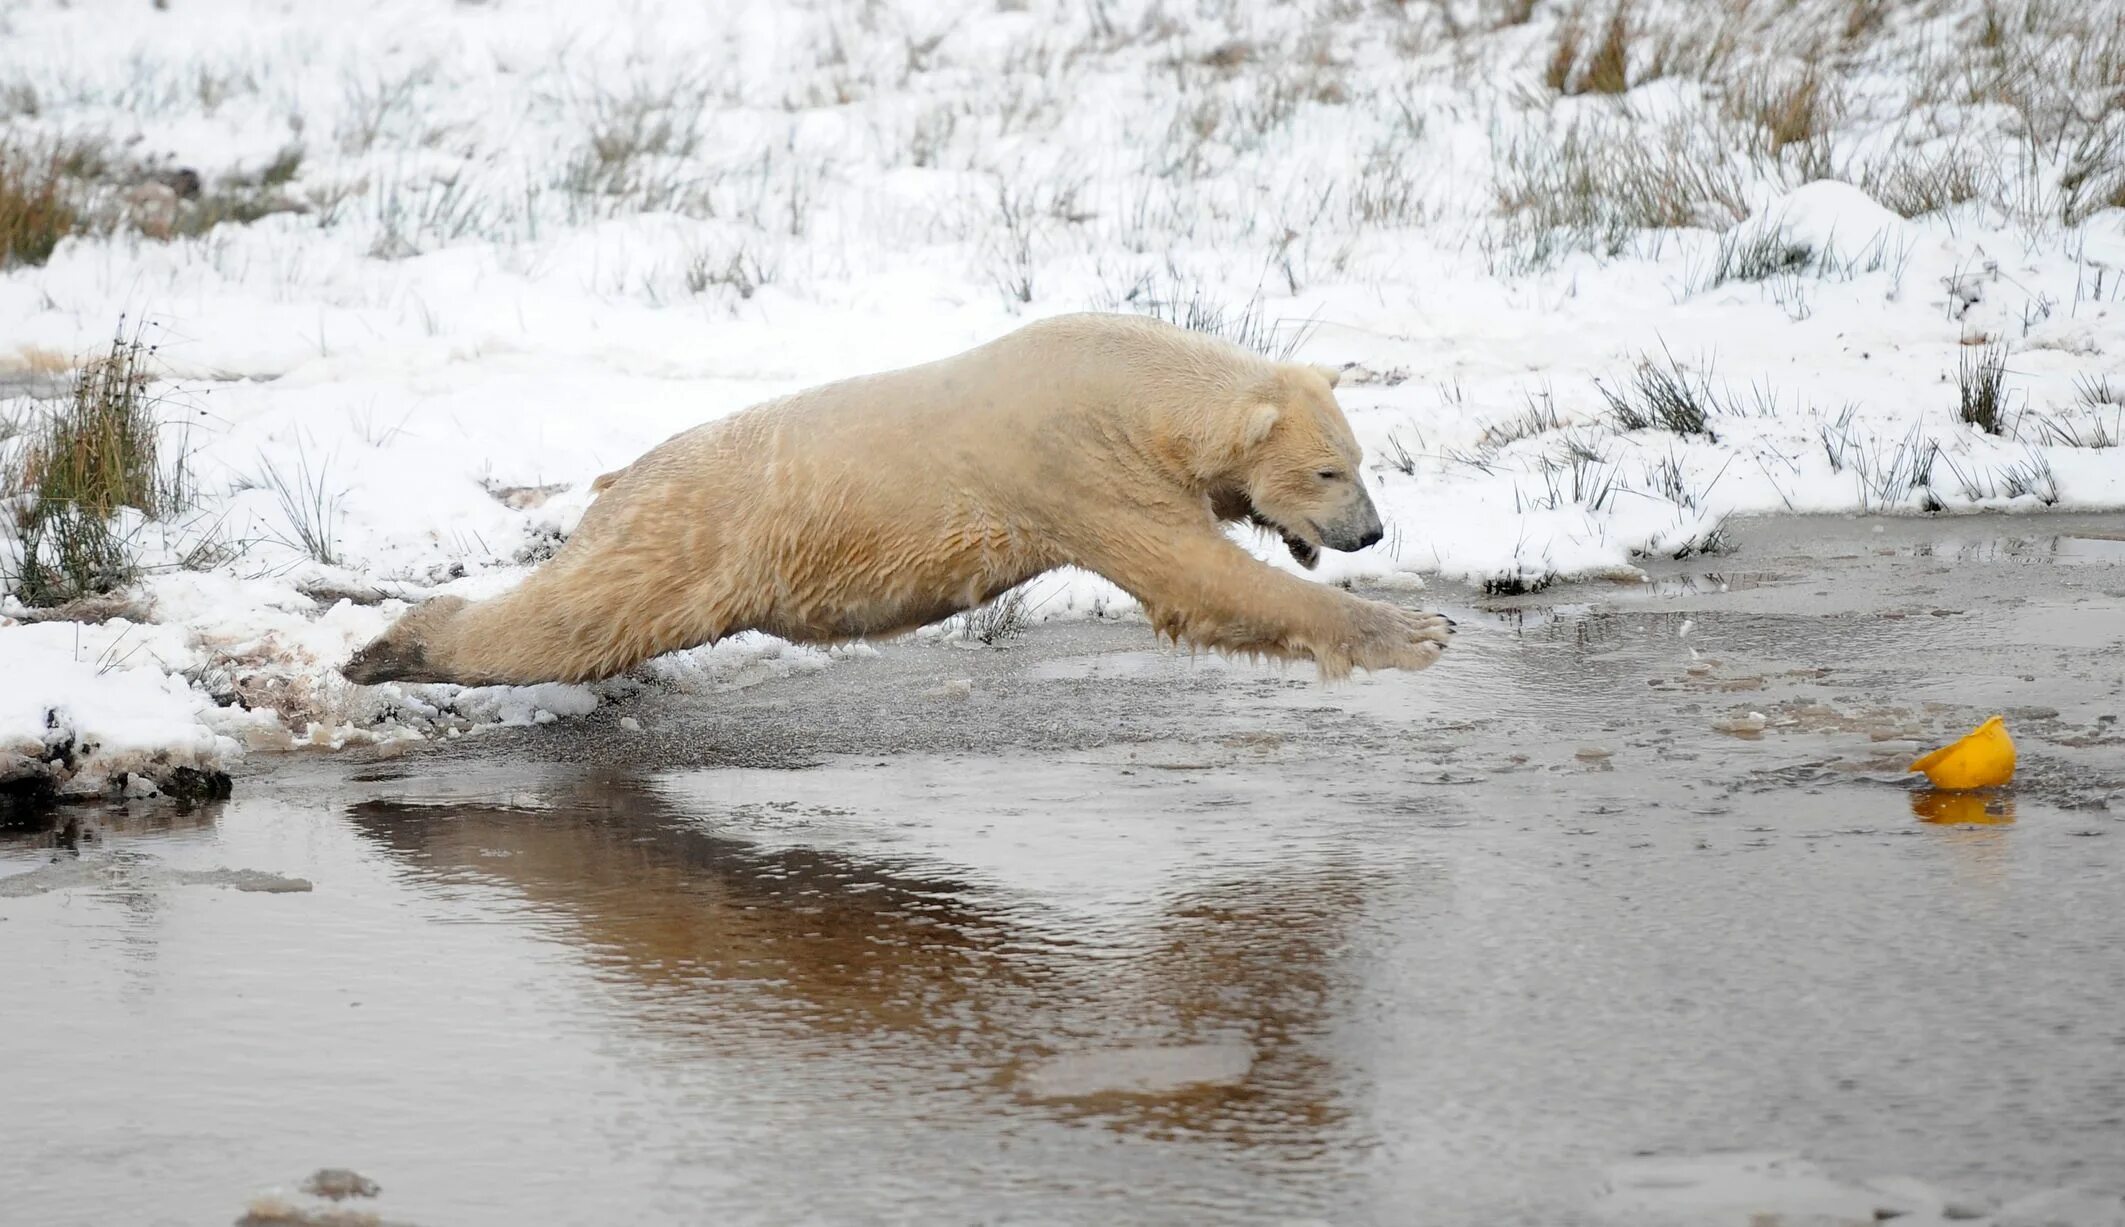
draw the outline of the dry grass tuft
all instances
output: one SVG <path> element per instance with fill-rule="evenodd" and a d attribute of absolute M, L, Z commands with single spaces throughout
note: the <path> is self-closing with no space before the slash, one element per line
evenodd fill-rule
<path fill-rule="evenodd" d="M 286 192 L 299 172 L 305 155 L 301 146 L 288 146 L 255 173 L 226 175 L 210 182 L 190 167 L 162 165 L 122 156 L 96 140 L 74 140 L 40 150 L 0 146 L 0 265 L 43 263 L 61 238 L 70 233 L 104 234 L 128 230 L 154 240 L 199 237 L 222 225 L 245 225 L 275 213 L 308 212 L 310 207 Z"/>
<path fill-rule="evenodd" d="M 1551 89 L 1564 94 L 1623 94 L 1630 88 L 1629 69 L 1630 18 L 1627 3 L 1618 3 L 1589 47 L 1583 11 L 1575 9 L 1560 17 L 1542 79 Z"/>
<path fill-rule="evenodd" d="M 1982 7 L 1978 27 L 1974 42 L 1977 47 L 1986 50 L 1997 50 L 2005 46 L 2010 36 L 2009 24 L 2002 14 L 1998 4 L 1989 2 Z"/>
<path fill-rule="evenodd" d="M 266 537 L 323 565 L 337 565 L 340 561 L 337 533 L 345 490 L 333 490 L 329 477 L 330 457 L 325 457 L 313 468 L 306 449 L 299 444 L 294 468 L 284 470 L 262 453 L 259 472 L 253 483 L 273 493 L 287 524 L 286 531 L 268 531 Z"/>
<path fill-rule="evenodd" d="M 1526 24 L 1532 19 L 1536 6 L 1536 0 L 1499 0 L 1495 12 L 1490 15 L 1490 24 L 1492 29 L 1504 29 Z"/>
<path fill-rule="evenodd" d="M 1727 112 L 1730 117 L 1751 124 L 1760 135 L 1765 150 L 1774 156 L 1782 153 L 1789 147 L 1823 139 L 1837 123 L 1843 108 L 1841 100 L 1812 63 L 1790 79 L 1778 80 L 1766 73 L 1746 81 L 1727 96 Z"/>
<path fill-rule="evenodd" d="M 1030 626 L 1033 607 L 1028 604 L 1025 586 L 1019 586 L 1009 590 L 983 605 L 958 616 L 960 623 L 959 629 L 965 638 L 989 646 L 996 646 L 1023 635 Z"/>
<path fill-rule="evenodd" d="M 1664 364 L 1643 355 L 1628 384 L 1614 389 L 1597 380 L 1596 385 L 1607 406 L 1611 421 L 1619 431 L 1658 429 L 1685 436 L 1694 435 L 1717 441 L 1709 423 L 1713 416 L 1723 411 L 1711 387 L 1708 374 L 1692 373 L 1670 354 L 1663 354 Z"/>
<path fill-rule="evenodd" d="M 1842 28 L 1843 39 L 1848 43 L 1859 43 L 1877 34 L 1885 27 L 1891 0 L 1850 0 Z"/>
<path fill-rule="evenodd" d="M 153 350 L 136 338 L 116 340 L 109 354 L 87 362 L 76 377 L 69 403 L 40 423 L 32 424 L 18 470 L 9 475 L 14 489 L 37 491 L 40 501 L 71 503 L 104 517 L 127 505 L 154 515 L 165 503 L 157 483 L 158 427 L 145 366 Z"/>
<path fill-rule="evenodd" d="M 1606 24 L 1601 38 L 1588 58 L 1580 92 L 1602 94 L 1620 94 L 1629 90 L 1628 64 L 1629 24 L 1626 4 L 1618 3 Z"/>
<path fill-rule="evenodd" d="M 1694 288 L 1701 292 L 1732 282 L 1762 282 L 1781 275 L 1796 275 L 1808 271 L 1816 262 L 1817 254 L 1811 246 L 1794 240 L 1779 225 L 1750 228 L 1738 227 L 1721 236 L 1709 266 Z"/>
<path fill-rule="evenodd" d="M 1644 37 L 1649 49 L 1641 58 L 1637 83 L 1670 77 L 1693 78 L 1707 81 L 1722 80 L 1731 75 L 1730 64 L 1746 43 L 1752 45 L 1760 39 L 1760 32 L 1744 22 L 1746 6 L 1726 10 L 1714 19 L 1701 22 L 1672 22 L 1660 28 L 1647 28 Z"/>
<path fill-rule="evenodd" d="M 2001 435 L 2005 424 L 2005 398 L 2003 393 L 2006 347 L 2002 342 L 1966 348 L 1961 358 L 1959 369 L 1959 417 L 1963 422 L 1977 426 L 1988 434 Z"/>
<path fill-rule="evenodd" d="M 66 189 L 63 155 L 54 151 L 37 151 L 0 145 L 0 269 L 15 264 L 44 264 L 60 240 L 77 228 L 80 220 Z"/>
<path fill-rule="evenodd" d="M 77 375 L 69 401 L 41 421 L 32 422 L 0 481 L 0 488 L 26 497 L 16 516 L 21 559 L 9 586 L 27 606 L 53 606 L 123 586 L 137 574 L 131 542 L 112 529 L 112 516 L 125 507 L 151 517 L 179 510 L 190 501 L 190 479 L 181 453 L 172 464 L 162 464 L 156 399 L 149 394 L 148 363 L 154 351 L 136 335 L 116 338 L 108 354 L 88 361 Z"/>
<path fill-rule="evenodd" d="M 1566 129 L 1560 139 L 1536 132 L 1498 151 L 1495 188 L 1501 212 L 1508 220 L 1504 239 L 1491 250 L 1492 266 L 1521 271 L 1551 266 L 1564 253 L 1583 250 L 1607 256 L 1620 255 L 1636 231 L 1699 226 L 1725 227 L 1747 215 L 1742 183 L 1733 168 L 1692 143 L 1690 131 L 1677 125 L 1654 141 L 1628 126 L 1581 122 Z"/>
<path fill-rule="evenodd" d="M 2125 208 L 2125 86 L 2121 86 L 2114 101 L 2120 112 L 2114 122 L 2096 122 L 2078 137 L 2065 169 L 2059 175 L 2059 214 L 2065 225 L 2076 226 L 2095 213 L 2106 208 Z M 2125 83 L 2125 60 L 2120 63 L 2119 79 Z"/>
<path fill-rule="evenodd" d="M 742 243 L 723 253 L 695 252 L 689 258 L 683 272 L 684 283 L 690 293 L 698 296 L 716 287 L 726 288 L 741 300 L 750 300 L 759 289 L 773 281 L 779 269 L 771 262 L 764 262 L 754 250 Z"/>
<path fill-rule="evenodd" d="M 1916 152 L 1900 152 L 1860 167 L 1858 185 L 1881 204 L 1907 219 L 1939 211 L 1979 198 L 1986 190 L 1987 169 L 1958 145 L 1932 156 Z"/>
<path fill-rule="evenodd" d="M 1572 10 L 1559 19 L 1550 56 L 1544 66 L 1543 81 L 1548 88 L 1559 93 L 1568 93 L 1581 53 L 1584 34 L 1578 11 Z"/>

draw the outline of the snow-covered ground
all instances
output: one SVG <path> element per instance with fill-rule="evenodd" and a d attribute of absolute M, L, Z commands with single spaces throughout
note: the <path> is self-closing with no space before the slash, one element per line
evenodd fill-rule
<path fill-rule="evenodd" d="M 1614 29 L 1609 8 L 1494 0 L 1180 4 L 1140 0 L 821 0 L 820 4 L 386 0 L 357 4 L 0 0 L 0 132 L 9 148 L 71 151 L 90 224 L 37 264 L 0 270 L 0 382 L 21 422 L 122 327 L 152 343 L 167 454 L 183 453 L 197 490 L 183 511 L 122 525 L 144 568 L 121 618 L 37 622 L 15 597 L 0 605 L 0 766 L 66 758 L 74 790 L 125 786 L 125 771 L 220 762 L 243 747 L 340 744 L 574 715 L 633 685 L 720 688 L 830 665 L 838 654 L 751 636 L 670 658 L 606 687 L 348 687 L 333 668 L 417 598 L 506 588 L 573 525 L 590 480 L 680 429 L 800 386 L 950 354 L 1039 316 L 1087 308 L 1156 311 L 1346 371 L 1340 397 L 1367 449 L 1390 540 L 1323 563 L 1323 579 L 1455 577 L 1515 588 L 1720 544 L 1719 522 L 1736 513 L 2124 507 L 2125 19 L 2110 6 L 1857 0 L 1644 0 Z M 1129 615 L 1129 602 L 1094 576 L 1038 580 L 1025 599 L 1035 618 Z M 1993 355 L 2003 358 L 2001 433 L 1960 421 L 1962 388 Z M 1705 409 L 1703 428 L 1628 427 L 1650 389 Z M 200 177 L 197 201 L 161 184 L 182 167 Z M 19 539 L 3 536 L 0 574 L 20 570 Z"/>

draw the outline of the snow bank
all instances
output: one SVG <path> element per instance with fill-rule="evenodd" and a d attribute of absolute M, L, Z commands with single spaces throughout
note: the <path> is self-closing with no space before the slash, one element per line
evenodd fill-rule
<path fill-rule="evenodd" d="M 64 796 L 122 791 L 144 796 L 163 788 L 206 794 L 226 785 L 214 780 L 238 745 L 226 732 L 243 723 L 241 716 L 233 720 L 179 674 L 168 673 L 154 654 L 158 628 L 138 628 L 116 619 L 93 630 L 90 639 L 103 645 L 90 654 L 81 645 L 83 627 L 61 622 L 6 627 L 0 635 L 0 773 L 0 786 L 47 788 Z M 125 640 L 134 630 L 147 632 L 128 648 Z"/>

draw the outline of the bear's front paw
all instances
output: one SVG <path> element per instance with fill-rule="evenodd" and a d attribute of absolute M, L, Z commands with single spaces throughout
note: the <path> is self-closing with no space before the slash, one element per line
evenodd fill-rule
<path fill-rule="evenodd" d="M 1416 670 L 1426 668 L 1438 660 L 1453 635 L 1455 623 L 1440 615 L 1410 610 L 1378 602 L 1368 602 L 1359 620 L 1358 634 L 1351 647 L 1351 664 L 1358 668 Z"/>

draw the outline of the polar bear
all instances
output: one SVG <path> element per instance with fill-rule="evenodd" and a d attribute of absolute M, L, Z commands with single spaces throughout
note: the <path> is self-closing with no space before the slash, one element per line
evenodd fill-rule
<path fill-rule="evenodd" d="M 1321 548 L 1358 551 L 1381 540 L 1381 522 L 1360 481 L 1360 449 L 1333 396 L 1333 371 L 1266 359 L 1212 337 L 1133 315 L 1077 314 L 1040 321 L 955 357 L 806 390 L 681 433 L 594 484 L 600 492 L 566 546 L 511 593 L 479 602 L 440 596 L 413 609 L 343 667 L 349 680 L 516 684 L 603 679 L 654 656 L 753 629 L 803 643 L 897 635 L 970 608 L 1054 567 L 1074 566 L 1100 574 L 1137 598 L 1163 637 L 1228 653 L 1314 662 L 1325 679 L 1362 669 L 1423 669 L 1438 660 L 1454 628 L 1449 619 L 1367 599 L 1264 565 L 1227 537 L 1223 525 L 1245 521 L 1278 534 L 1298 562 L 1311 569 Z"/>

